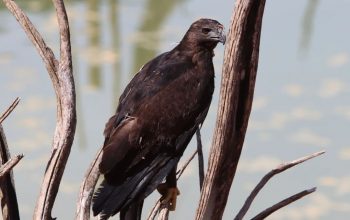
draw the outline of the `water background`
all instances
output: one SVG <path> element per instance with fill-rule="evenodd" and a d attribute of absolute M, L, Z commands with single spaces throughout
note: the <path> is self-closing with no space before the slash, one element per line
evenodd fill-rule
<path fill-rule="evenodd" d="M 223 219 L 232 219 L 252 189 L 264 174 L 282 162 L 292 160 L 323 149 L 327 151 L 326 155 L 303 164 L 273 178 L 255 200 L 247 217 L 252 217 L 260 211 L 293 194 L 318 185 L 317 192 L 273 214 L 269 219 L 342 220 L 350 216 L 350 141 L 349 137 L 350 115 L 349 93 L 350 73 L 350 30 L 348 26 L 350 1 L 344 0 L 331 1 L 311 0 L 300 1 L 272 0 L 266 3 L 261 39 L 260 56 L 253 110 L 240 162 Z M 207 17 L 216 19 L 228 28 L 234 1 L 175 0 L 171 1 L 153 0 L 97 0 L 77 1 L 69 0 L 66 4 L 70 22 L 77 101 L 78 126 L 72 150 L 53 211 L 53 216 L 59 219 L 73 219 L 79 187 L 88 166 L 103 141 L 102 133 L 105 123 L 115 110 L 118 97 L 132 77 L 143 64 L 158 54 L 171 49 L 178 43 L 191 23 L 198 18 Z M 31 219 L 44 171 L 50 152 L 55 123 L 55 97 L 49 77 L 39 55 L 9 11 L 0 2 L 0 111 L 4 111 L 15 97 L 21 97 L 21 103 L 3 124 L 12 155 L 22 153 L 26 156 L 14 170 L 17 191 L 22 219 Z M 54 51 L 58 55 L 58 34 L 55 13 L 50 1 L 38 0 L 20 0 L 20 4 Z M 193 219 L 199 197 L 197 161 L 194 161 L 179 182 L 180 194 L 176 212 L 171 212 L 171 219 Z M 205 157 L 208 155 L 215 122 L 224 46 L 219 45 L 215 51 L 216 91 L 212 105 L 202 131 Z M 146 201 L 145 216 L 159 196 L 155 193 Z M 195 141 L 188 146 L 184 159 L 195 151 Z"/>

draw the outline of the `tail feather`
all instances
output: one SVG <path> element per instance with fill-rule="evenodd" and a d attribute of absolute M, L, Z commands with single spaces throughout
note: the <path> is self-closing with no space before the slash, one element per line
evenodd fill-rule
<path fill-rule="evenodd" d="M 126 179 L 121 185 L 114 185 L 110 184 L 105 180 L 103 180 L 93 197 L 93 206 L 92 208 L 94 216 L 99 215 L 101 220 L 107 219 L 112 216 L 119 212 L 121 209 L 126 208 L 131 204 L 142 200 L 152 192 L 153 192 L 166 176 L 175 165 L 178 161 L 179 158 L 164 157 L 160 157 L 155 159 L 151 164 L 143 169 L 135 175 Z"/>

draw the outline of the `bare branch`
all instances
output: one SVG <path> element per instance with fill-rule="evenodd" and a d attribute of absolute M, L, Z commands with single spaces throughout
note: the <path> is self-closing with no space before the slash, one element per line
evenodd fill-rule
<path fill-rule="evenodd" d="M 98 165 L 100 162 L 102 154 L 102 147 L 98 153 L 97 153 L 96 157 L 91 164 L 86 174 L 83 182 L 80 188 L 80 190 L 77 203 L 76 220 L 83 220 L 90 219 L 90 212 L 91 200 L 93 195 L 94 189 L 98 180 L 100 173 L 98 167 Z"/>
<path fill-rule="evenodd" d="M 154 220 L 155 218 L 158 214 L 159 213 L 161 204 L 160 199 L 159 199 L 154 206 L 151 211 L 147 219 L 148 220 Z"/>
<path fill-rule="evenodd" d="M 179 179 L 187 167 L 193 159 L 197 153 L 197 150 L 196 150 L 185 163 L 177 172 L 177 180 L 179 180 Z"/>
<path fill-rule="evenodd" d="M 232 18 L 225 49 L 223 70 L 217 119 L 212 146 L 209 158 L 209 163 L 204 182 L 200 200 L 196 216 L 196 220 L 208 219 L 209 220 L 221 220 L 240 156 L 244 141 L 249 118 L 251 110 L 258 64 L 260 37 L 263 13 L 264 12 L 265 0 L 237 0 Z"/>
<path fill-rule="evenodd" d="M 264 176 L 253 190 L 246 200 L 243 206 L 235 218 L 235 220 L 239 220 L 243 219 L 244 215 L 246 214 L 252 203 L 255 198 L 260 191 L 273 176 L 282 172 L 294 166 L 321 155 L 325 153 L 325 151 L 322 151 L 315 153 L 305 157 L 286 163 L 280 165 L 276 168 L 272 170 Z"/>
<path fill-rule="evenodd" d="M 0 177 L 0 189 L 1 193 L 0 193 L 2 212 L 2 218 L 5 220 L 20 220 L 16 193 L 15 188 L 13 177 L 13 173 L 11 169 L 6 175 L 5 173 L 1 179 Z M 10 154 L 7 143 L 5 134 L 3 130 L 1 123 L 0 126 L 0 160 L 1 164 L 5 164 L 6 163 L 10 160 Z"/>
<path fill-rule="evenodd" d="M 169 216 L 169 205 L 167 204 L 163 204 L 162 203 L 161 208 L 158 215 L 158 220 L 168 220 Z"/>
<path fill-rule="evenodd" d="M 38 31 L 26 15 L 13 0 L 3 0 L 6 6 L 15 17 L 24 30 L 28 37 L 36 48 L 44 62 L 47 70 L 50 76 L 56 91 L 57 87 L 59 87 L 59 82 L 57 78 L 56 72 L 58 67 L 58 63 L 52 51 L 46 44 L 42 37 Z"/>
<path fill-rule="evenodd" d="M 199 176 L 199 180 L 200 190 L 202 190 L 202 189 L 204 178 L 205 173 L 204 172 L 204 163 L 203 154 L 202 145 L 200 129 L 199 127 L 196 132 L 197 143 L 198 161 Z"/>
<path fill-rule="evenodd" d="M 0 120 L 0 124 L 2 124 L 2 123 L 16 107 L 18 104 L 20 100 L 20 99 L 18 96 L 13 102 L 3 114 L 1 115 Z"/>
<path fill-rule="evenodd" d="M 274 212 L 282 208 L 295 201 L 300 199 L 305 196 L 316 191 L 316 187 L 310 189 L 302 191 L 281 201 L 269 208 L 263 211 L 253 218 L 250 220 L 262 220 Z"/>
<path fill-rule="evenodd" d="M 51 214 L 52 209 L 58 190 L 73 141 L 76 125 L 76 107 L 74 82 L 72 70 L 71 48 L 70 43 L 70 37 L 68 21 L 63 0 L 53 0 L 56 10 L 60 33 L 60 59 L 57 71 L 55 74 L 58 83 L 55 89 L 57 101 L 57 120 L 53 143 L 53 149 L 52 154 L 47 166 L 42 185 L 40 194 L 34 212 L 34 219 L 52 219 Z M 54 85 L 57 82 L 53 81 Z"/>
<path fill-rule="evenodd" d="M 17 164 L 23 157 L 23 155 L 16 155 L 16 156 L 7 161 L 7 162 L 0 167 L 0 179 L 10 172 L 15 165 L 17 165 Z"/>

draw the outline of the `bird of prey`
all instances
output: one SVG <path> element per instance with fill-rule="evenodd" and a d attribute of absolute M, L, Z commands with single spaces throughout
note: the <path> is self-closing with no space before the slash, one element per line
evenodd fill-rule
<path fill-rule="evenodd" d="M 101 219 L 107 219 L 122 210 L 126 210 L 134 204 L 142 201 L 158 187 L 160 192 L 163 196 L 163 202 L 170 203 L 170 209 L 175 209 L 176 199 L 178 192 L 176 185 L 176 168 L 179 160 L 199 125 L 203 123 L 210 105 L 214 88 L 214 69 L 212 59 L 214 55 L 213 51 L 219 42 L 225 44 L 224 26 L 215 20 L 202 18 L 196 21 L 191 25 L 181 41 L 175 48 L 156 57 L 144 65 L 127 86 L 122 94 L 115 114 L 110 118 L 105 127 L 104 133 L 105 137 L 99 171 L 104 175 L 104 179 L 95 193 L 93 199 L 93 214 Z"/>

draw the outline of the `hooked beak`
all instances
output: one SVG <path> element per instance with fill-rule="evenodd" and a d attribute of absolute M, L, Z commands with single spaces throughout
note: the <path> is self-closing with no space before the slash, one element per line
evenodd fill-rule
<path fill-rule="evenodd" d="M 210 36 L 209 37 L 214 40 L 223 43 L 221 44 L 225 44 L 226 40 L 226 35 L 224 30 L 223 27 L 218 28 L 216 31 L 214 31 L 210 32 Z"/>
<path fill-rule="evenodd" d="M 220 34 L 219 41 L 220 42 L 224 45 L 226 41 L 226 35 L 223 29 Z"/>

